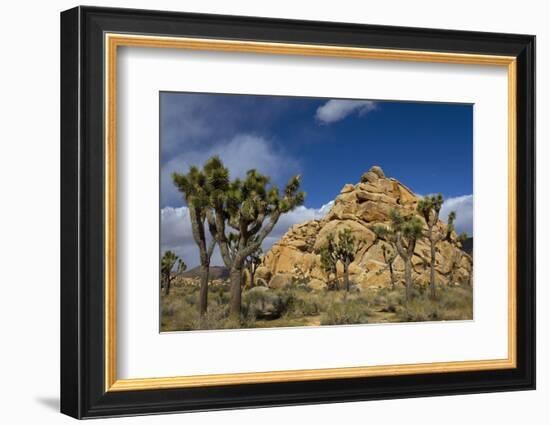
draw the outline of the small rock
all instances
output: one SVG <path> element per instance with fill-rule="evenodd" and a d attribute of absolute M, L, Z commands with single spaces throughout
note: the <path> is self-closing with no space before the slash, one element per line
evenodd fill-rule
<path fill-rule="evenodd" d="M 342 189 L 340 192 L 342 194 L 348 193 L 353 191 L 355 189 L 354 185 L 350 184 L 346 184 Z"/>
<path fill-rule="evenodd" d="M 381 167 L 376 165 L 372 167 L 371 168 L 369 171 L 374 173 L 380 178 L 385 178 L 385 175 Z"/>

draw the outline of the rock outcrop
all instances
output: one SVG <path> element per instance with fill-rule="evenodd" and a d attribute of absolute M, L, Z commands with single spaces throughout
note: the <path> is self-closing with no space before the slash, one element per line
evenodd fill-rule
<path fill-rule="evenodd" d="M 390 225 L 390 210 L 395 209 L 406 215 L 416 214 L 416 206 L 419 199 L 410 189 L 395 179 L 386 177 L 381 167 L 375 166 L 361 176 L 360 182 L 354 185 L 346 184 L 336 198 L 329 212 L 321 220 L 312 220 L 292 226 L 287 232 L 265 255 L 256 275 L 271 286 L 279 288 L 292 282 L 294 276 L 306 277 L 313 289 L 317 290 L 325 288 L 328 279 L 321 267 L 320 257 L 316 252 L 326 243 L 327 235 L 336 234 L 347 227 L 362 245 L 349 269 L 350 279 L 360 290 L 390 286 L 389 270 L 384 260 L 380 240 L 377 240 L 372 228 L 377 225 Z M 453 231 L 450 241 L 438 242 L 436 258 L 436 283 L 443 284 L 471 283 L 472 259 L 469 255 L 460 249 Z M 430 253 L 429 242 L 425 237 L 417 242 L 413 260 L 413 279 L 415 283 L 422 285 L 428 284 L 430 271 Z M 402 283 L 404 266 L 403 261 L 398 256 L 392 264 L 398 280 Z M 445 232 L 446 226 L 441 220 L 434 229 L 440 233 Z M 338 276 L 342 277 L 342 268 L 338 263 Z"/>

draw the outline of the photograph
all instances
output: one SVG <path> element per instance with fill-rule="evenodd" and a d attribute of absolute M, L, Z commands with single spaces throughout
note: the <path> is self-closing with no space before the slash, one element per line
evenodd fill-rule
<path fill-rule="evenodd" d="M 473 320 L 474 276 L 473 269 L 473 104 L 443 103 L 379 99 L 344 99 L 313 97 L 161 91 L 159 95 L 160 194 L 159 311 L 161 332 L 231 329 L 272 328 Z"/>

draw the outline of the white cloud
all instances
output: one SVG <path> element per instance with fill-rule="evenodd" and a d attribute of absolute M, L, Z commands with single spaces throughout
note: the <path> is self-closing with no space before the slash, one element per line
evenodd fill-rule
<path fill-rule="evenodd" d="M 328 101 L 317 109 L 316 113 L 316 117 L 321 123 L 328 124 L 342 120 L 353 113 L 357 113 L 360 115 L 364 115 L 376 109 L 376 102 L 365 100 L 360 101 L 352 100 L 333 100 Z"/>
<path fill-rule="evenodd" d="M 321 219 L 330 209 L 334 203 L 334 201 L 330 201 L 329 203 L 325 204 L 319 208 L 307 208 L 303 206 L 299 206 L 289 213 L 282 215 L 273 230 L 264 241 L 262 248 L 265 252 L 287 232 L 289 228 L 296 224 L 303 223 L 310 220 L 317 219 Z"/>
<path fill-rule="evenodd" d="M 184 260 L 189 268 L 196 267 L 199 263 L 199 258 L 198 249 L 192 237 L 188 208 L 184 207 L 175 208 L 171 207 L 166 207 L 161 210 L 161 251 L 172 250 Z M 270 249 L 272 245 L 280 239 L 288 230 L 292 226 L 309 220 L 322 218 L 329 210 L 332 207 L 334 200 L 317 209 L 301 206 L 290 212 L 282 216 L 271 233 L 264 241 L 261 248 L 266 252 Z M 211 262 L 214 265 L 223 265 L 217 246 Z"/>
<path fill-rule="evenodd" d="M 448 215 L 451 211 L 455 211 L 457 216 L 455 222 L 455 228 L 457 233 L 466 232 L 469 236 L 473 235 L 473 195 L 466 195 L 446 199 L 443 205 L 439 216 L 446 222 Z"/>
<path fill-rule="evenodd" d="M 164 164 L 161 170 L 161 192 L 163 205 L 176 205 L 181 203 L 181 195 L 173 184 L 171 176 L 173 172 L 186 173 L 191 165 L 202 166 L 212 155 L 218 155 L 229 169 L 231 178 L 244 177 L 249 169 L 254 168 L 260 172 L 270 176 L 274 181 L 298 171 L 298 162 L 281 151 L 270 141 L 258 136 L 246 134 L 240 134 L 227 141 L 221 141 L 208 149 L 191 151 L 180 154 Z"/>

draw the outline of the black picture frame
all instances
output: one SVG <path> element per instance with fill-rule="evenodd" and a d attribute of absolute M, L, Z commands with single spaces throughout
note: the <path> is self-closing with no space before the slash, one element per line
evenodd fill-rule
<path fill-rule="evenodd" d="M 535 389 L 535 37 L 530 35 L 488 33 L 230 16 L 89 7 L 77 7 L 61 13 L 61 334 L 61 412 L 76 418 L 81 418 L 321 403 Z M 104 145 L 104 32 L 132 33 L 287 43 L 305 43 L 322 45 L 514 56 L 517 60 L 517 366 L 513 369 L 287 382 L 114 392 L 105 392 L 104 294 Z"/>

